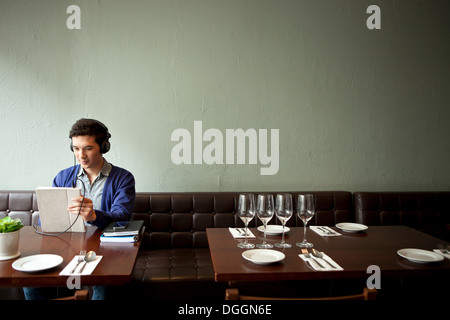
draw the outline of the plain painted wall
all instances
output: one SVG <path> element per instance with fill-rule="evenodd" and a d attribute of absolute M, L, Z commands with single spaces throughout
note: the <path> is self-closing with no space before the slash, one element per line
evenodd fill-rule
<path fill-rule="evenodd" d="M 138 191 L 321 190 L 371 191 L 450 190 L 450 0 L 417 1 L 407 0 L 377 1 L 353 0 L 112 0 L 105 1 L 78 0 L 0 0 L 0 190 L 31 190 L 40 185 L 49 185 L 58 171 L 73 164 L 68 135 L 71 125 L 82 116 L 102 120 L 110 129 L 112 149 L 105 157 L 114 164 L 128 169 L 135 175 Z M 173 130 L 184 128 L 193 134 L 195 121 L 202 121 L 203 131 L 212 128 L 224 133 L 229 129 L 279 129 L 279 169 L 276 175 L 260 175 L 261 164 L 173 164 L 170 153 L 177 143 L 170 140 Z M 65 11 L 71 3 L 81 7 L 81 30 L 68 30 L 66 20 L 71 16 Z M 365 22 L 371 15 L 365 11 L 373 3 L 381 8 L 381 30 L 369 30 Z"/>

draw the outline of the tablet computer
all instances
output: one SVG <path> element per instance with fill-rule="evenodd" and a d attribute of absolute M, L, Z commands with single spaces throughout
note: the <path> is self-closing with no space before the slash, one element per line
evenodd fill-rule
<path fill-rule="evenodd" d="M 38 187 L 36 190 L 36 196 L 38 207 L 42 232 L 62 232 L 68 229 L 67 232 L 85 232 L 85 228 L 84 219 L 80 216 L 70 213 L 67 208 L 71 202 L 72 198 L 81 196 L 80 189 L 76 188 L 50 187 Z"/>

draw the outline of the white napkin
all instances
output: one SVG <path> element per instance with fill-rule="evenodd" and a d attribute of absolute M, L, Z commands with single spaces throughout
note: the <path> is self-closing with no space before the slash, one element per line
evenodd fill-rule
<path fill-rule="evenodd" d="M 332 229 L 326 226 L 310 226 L 311 230 L 312 230 L 321 236 L 341 236 L 341 233 L 339 233 Z"/>
<path fill-rule="evenodd" d="M 244 239 L 245 237 L 245 228 L 231 228 L 230 226 L 229 230 L 232 235 L 235 239 Z M 247 234 L 247 238 L 256 238 L 254 234 L 252 233 L 250 229 L 248 229 Z"/>
<path fill-rule="evenodd" d="M 440 254 L 449 259 L 450 259 L 450 254 L 448 253 L 444 253 L 440 250 L 442 249 L 434 249 L 433 251 Z"/>
<path fill-rule="evenodd" d="M 96 256 L 96 260 L 87 263 L 82 273 L 79 273 L 85 262 L 80 263 L 74 273 L 71 273 L 71 272 L 77 264 L 79 255 L 76 255 L 60 273 L 59 275 L 63 276 L 82 275 L 90 275 L 94 270 L 102 258 L 102 256 Z"/>
<path fill-rule="evenodd" d="M 339 265 L 335 262 L 335 261 L 325 254 L 323 252 L 323 256 L 322 258 L 318 258 L 314 257 L 311 253 L 309 254 L 310 258 L 308 259 L 303 255 L 305 254 L 299 254 L 299 257 L 310 265 L 314 270 L 319 271 L 341 271 L 344 269 Z M 335 268 L 331 267 L 332 264 Z M 323 261 L 326 260 L 327 262 Z M 326 263 L 329 262 L 330 264 Z"/>

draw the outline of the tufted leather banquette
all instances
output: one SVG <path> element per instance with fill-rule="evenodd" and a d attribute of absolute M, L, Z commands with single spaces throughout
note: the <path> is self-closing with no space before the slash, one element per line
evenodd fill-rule
<path fill-rule="evenodd" d="M 0 191 L 0 218 L 7 216 L 9 216 L 14 219 L 20 218 L 24 225 L 38 225 L 39 215 L 38 208 L 35 193 L 34 191 Z"/>
<path fill-rule="evenodd" d="M 138 193 L 136 199 L 133 219 L 140 219 L 145 221 L 146 229 L 145 239 L 143 246 L 151 249 L 164 248 L 177 248 L 184 247 L 207 248 L 206 228 L 243 226 L 242 222 L 236 214 L 239 193 L 221 192 L 199 193 Z M 335 192 L 327 192 L 314 192 L 316 199 L 316 214 L 311 224 L 331 225 L 344 221 L 353 221 L 352 196 L 350 192 L 339 191 Z M 302 222 L 297 217 L 289 220 L 287 226 L 303 226 Z M 251 226 L 256 226 L 262 224 L 257 218 L 251 222 Z M 294 203 L 299 192 L 288 192 L 293 195 Z M 272 223 L 277 221 L 273 218 Z"/>
<path fill-rule="evenodd" d="M 449 239 L 450 213 L 450 192 L 354 192 L 355 221 L 367 225 L 406 225 L 412 228 L 432 235 L 444 239 Z"/>

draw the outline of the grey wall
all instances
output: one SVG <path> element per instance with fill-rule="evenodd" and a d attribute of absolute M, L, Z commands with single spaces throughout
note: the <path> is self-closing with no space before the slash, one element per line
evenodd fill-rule
<path fill-rule="evenodd" d="M 0 0 L 0 189 L 33 189 L 40 185 L 49 185 L 58 171 L 73 164 L 68 135 L 69 127 L 80 117 L 92 117 L 103 121 L 110 128 L 112 149 L 105 157 L 114 164 L 127 168 L 136 176 L 137 191 L 320 190 L 450 190 L 450 89 L 450 2 L 445 0 L 416 1 L 408 0 L 376 1 L 352 0 L 170 0 L 120 1 Z M 244 164 L 227 164 L 223 140 L 224 164 L 174 164 L 170 154 L 178 142 L 170 140 L 174 130 L 184 128 L 194 135 L 194 121 L 201 121 L 204 131 L 225 133 L 227 129 L 254 129 L 257 133 L 265 129 L 279 129 L 279 169 L 274 175 L 261 175 L 262 163 L 249 164 L 249 153 Z M 76 3 L 81 9 L 81 30 L 70 30 L 66 27 L 67 7 Z M 381 30 L 370 30 L 366 27 L 367 7 L 376 3 L 381 9 Z M 204 140 L 200 148 L 220 146 Z M 247 145 L 244 150 L 248 153 L 256 152 Z M 192 162 L 196 151 L 192 147 Z"/>

